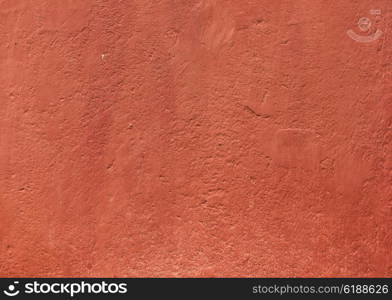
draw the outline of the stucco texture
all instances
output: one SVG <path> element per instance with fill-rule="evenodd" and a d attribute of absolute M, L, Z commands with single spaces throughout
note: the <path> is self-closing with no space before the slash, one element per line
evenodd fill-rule
<path fill-rule="evenodd" d="M 392 29 L 391 0 L 245 0 L 61 0 L 0 0 L 0 276 L 113 277 L 252 277 L 347 277 L 392 276 Z M 368 18 L 359 28 L 357 22 L 364 17 Z"/>

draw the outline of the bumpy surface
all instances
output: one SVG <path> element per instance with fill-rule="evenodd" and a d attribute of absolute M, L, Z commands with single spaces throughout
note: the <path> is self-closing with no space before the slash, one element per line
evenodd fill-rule
<path fill-rule="evenodd" d="M 0 19 L 0 276 L 392 276 L 392 76 L 391 1 L 259 0 L 236 1 L 232 0 L 109 0 L 0 0 Z M 370 28 L 359 28 L 357 22 L 363 16 L 373 21 Z M 351 28 L 359 40 L 347 33 Z"/>

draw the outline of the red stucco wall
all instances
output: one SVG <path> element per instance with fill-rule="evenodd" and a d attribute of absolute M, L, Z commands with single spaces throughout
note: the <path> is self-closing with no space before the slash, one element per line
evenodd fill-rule
<path fill-rule="evenodd" d="M 391 0 L 336 1 L 316 0 L 250 0 L 246 1 L 222 0 L 105 1 L 101 0 L 1 0 L 0 8 L 0 276 L 392 276 L 392 83 Z M 373 22 L 369 30 L 361 31 L 356 24 L 362 16 Z M 346 33 L 351 29 L 360 38 L 356 41 Z M 365 42 L 359 36 L 373 40 Z"/>

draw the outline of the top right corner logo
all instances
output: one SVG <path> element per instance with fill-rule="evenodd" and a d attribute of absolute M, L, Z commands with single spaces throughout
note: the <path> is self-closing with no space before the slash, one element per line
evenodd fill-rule
<path fill-rule="evenodd" d="M 360 35 L 355 32 L 351 29 L 347 31 L 347 35 L 354 40 L 361 43 L 370 43 L 379 39 L 383 34 L 383 33 L 380 29 L 374 30 L 373 28 L 371 19 L 370 19 L 366 17 L 363 17 L 359 19 L 358 23 L 358 27 L 361 32 L 369 34 L 367 35 Z M 377 9 L 373 9 L 371 10 L 370 11 L 370 15 L 374 16 L 376 20 L 380 19 L 381 15 L 381 10 Z"/>

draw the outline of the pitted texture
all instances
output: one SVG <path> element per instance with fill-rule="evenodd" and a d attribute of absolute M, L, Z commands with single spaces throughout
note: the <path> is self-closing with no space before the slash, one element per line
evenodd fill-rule
<path fill-rule="evenodd" d="M 119 0 L 1 0 L 0 5 L 0 202 L 0 276 L 280 276 L 392 276 L 392 73 L 391 0 L 336 1 L 314 0 L 250 0 L 246 1 L 202 0 L 123 1 Z M 377 29 L 384 32 L 380 39 L 365 43 L 351 39 L 346 32 L 351 29 L 360 36 L 368 36 Z M 363 33 L 356 23 L 361 16 L 372 19 L 372 30 Z M 381 15 L 368 14 L 371 9 L 381 9 Z"/>

